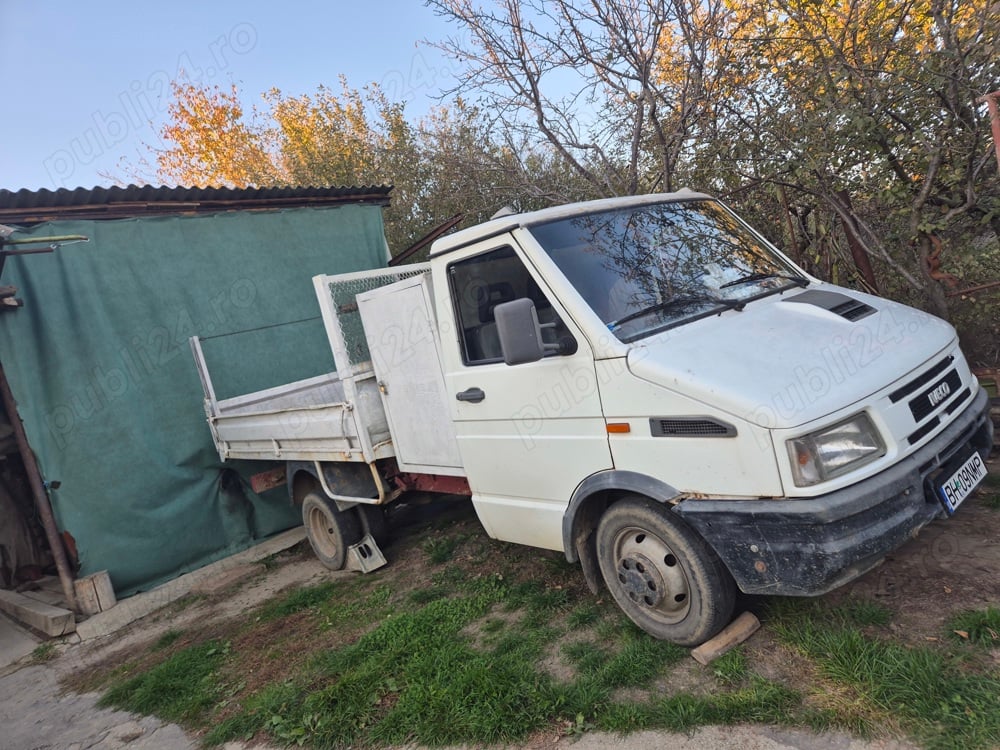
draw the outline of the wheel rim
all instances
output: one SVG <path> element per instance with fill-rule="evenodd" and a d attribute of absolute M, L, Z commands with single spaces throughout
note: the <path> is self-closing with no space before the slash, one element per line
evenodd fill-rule
<path fill-rule="evenodd" d="M 339 548 L 333 519 L 319 507 L 313 506 L 308 513 L 308 533 L 318 553 L 329 558 L 336 556 Z"/>
<path fill-rule="evenodd" d="M 628 526 L 620 531 L 615 538 L 613 547 L 614 551 L 616 581 L 621 592 L 635 605 L 662 623 L 671 624 L 683 620 L 690 610 L 690 585 L 678 558 L 663 540 L 643 529 Z"/>

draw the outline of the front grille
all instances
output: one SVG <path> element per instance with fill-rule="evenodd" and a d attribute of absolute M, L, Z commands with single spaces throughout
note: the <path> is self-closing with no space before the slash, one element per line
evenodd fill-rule
<path fill-rule="evenodd" d="M 948 406 L 945 411 L 949 415 L 958 409 L 971 394 L 971 389 L 967 387 L 960 392 Z"/>
<path fill-rule="evenodd" d="M 915 421 L 920 422 L 944 404 L 954 399 L 961 387 L 961 379 L 956 370 L 952 370 L 943 378 L 935 382 L 918 396 L 909 402 L 909 407 Z"/>
<path fill-rule="evenodd" d="M 891 402 L 896 403 L 912 393 L 944 371 L 954 362 L 954 356 L 949 355 L 929 370 L 903 386 L 892 392 L 889 396 Z"/>
<path fill-rule="evenodd" d="M 910 445 L 914 445 L 940 425 L 941 421 L 940 416 L 934 416 L 910 435 L 907 439 Z M 971 389 L 967 386 L 957 394 L 953 395 L 948 402 L 943 414 L 951 415 L 961 407 L 971 394 Z M 955 374 L 957 379 L 957 373 L 951 373 Z"/>
<path fill-rule="evenodd" d="M 934 417 L 924 425 L 909 436 L 908 441 L 911 446 L 918 442 L 937 427 L 940 423 L 940 419 L 938 417 Z"/>
<path fill-rule="evenodd" d="M 703 417 L 681 417 L 679 418 L 650 418 L 650 425 L 651 435 L 659 437 L 735 437 L 737 432 L 734 426 L 719 420 Z"/>

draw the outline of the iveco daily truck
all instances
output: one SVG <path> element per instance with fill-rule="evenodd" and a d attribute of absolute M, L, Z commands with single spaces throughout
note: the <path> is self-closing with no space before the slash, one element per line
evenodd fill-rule
<path fill-rule="evenodd" d="M 604 586 L 635 624 L 657 637 L 692 646 L 711 637 L 730 621 L 736 592 L 814 597 L 862 575 L 931 521 L 951 516 L 982 482 L 993 437 L 986 394 L 971 374 L 952 326 L 922 311 L 812 278 L 718 200 L 686 190 L 677 193 L 610 199 L 504 216 L 437 240 L 425 264 L 313 279 L 337 371 L 240 397 L 217 401 L 197 338 L 191 341 L 204 385 L 207 419 L 221 457 L 285 462 L 287 484 L 318 557 L 329 567 L 371 569 L 381 564 L 382 508 L 408 490 L 467 494 L 490 537 L 564 553 L 583 573 L 594 592 Z"/>

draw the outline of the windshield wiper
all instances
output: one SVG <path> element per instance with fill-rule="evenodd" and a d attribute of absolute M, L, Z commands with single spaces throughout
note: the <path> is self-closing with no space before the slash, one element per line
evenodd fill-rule
<path fill-rule="evenodd" d="M 775 278 L 791 281 L 801 287 L 806 287 L 810 282 L 805 278 L 801 276 L 792 275 L 777 273 L 755 273 L 723 284 L 719 288 L 726 288 L 745 283 Z"/>
<path fill-rule="evenodd" d="M 681 296 L 650 306 L 629 314 L 607 324 L 608 329 L 613 331 L 624 324 L 653 313 L 685 308 L 700 303 L 711 303 L 717 306 L 712 312 L 734 309 L 741 312 L 746 303 L 742 300 L 721 299 L 709 296 Z"/>

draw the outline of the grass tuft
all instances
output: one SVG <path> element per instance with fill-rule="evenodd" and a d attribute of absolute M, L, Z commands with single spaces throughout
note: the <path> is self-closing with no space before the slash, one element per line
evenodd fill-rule
<path fill-rule="evenodd" d="M 261 608 L 259 617 L 263 621 L 275 620 L 303 610 L 316 609 L 329 601 L 337 587 L 336 582 L 326 582 L 313 586 L 306 586 L 295 590 L 281 598 L 267 603 Z"/>
<path fill-rule="evenodd" d="M 885 627 L 892 619 L 893 614 L 891 610 L 882 604 L 866 599 L 852 599 L 838 607 L 834 611 L 841 621 L 845 624 L 861 627 Z"/>
<path fill-rule="evenodd" d="M 38 645 L 32 652 L 32 660 L 39 663 L 50 661 L 58 656 L 58 652 L 54 643 L 50 642 L 46 642 Z"/>
<path fill-rule="evenodd" d="M 854 628 L 806 617 L 796 621 L 783 621 L 778 629 L 782 637 L 814 661 L 823 675 L 839 683 L 850 685 L 863 700 L 901 717 L 912 732 L 932 750 L 967 750 L 993 748 L 1000 737 L 1000 680 L 995 676 L 971 675 L 962 673 L 947 655 L 925 648 L 913 648 L 868 637 Z"/>
<path fill-rule="evenodd" d="M 114 707 L 137 713 L 157 716 L 167 721 L 193 721 L 209 710 L 216 702 L 217 691 L 216 671 L 229 654 L 228 643 L 210 641 L 181 651 L 146 672 L 115 685 L 103 695 L 98 704 L 102 707 Z"/>
<path fill-rule="evenodd" d="M 983 611 L 967 610 L 956 614 L 949 622 L 948 627 L 951 634 L 954 638 L 992 646 L 1000 646 L 1000 609 L 990 606 Z M 965 633 L 965 639 L 958 633 Z"/>
<path fill-rule="evenodd" d="M 734 649 L 725 654 L 712 663 L 713 674 L 720 683 L 731 686 L 741 682 L 747 677 L 748 670 L 745 656 L 742 649 Z"/>
<path fill-rule="evenodd" d="M 161 635 L 160 637 L 151 647 L 153 651 L 157 651 L 162 650 L 168 647 L 178 640 L 183 635 L 183 631 L 171 629 Z"/>
<path fill-rule="evenodd" d="M 599 621 L 602 616 L 602 610 L 594 601 L 585 601 L 573 609 L 569 614 L 567 618 L 567 623 L 571 629 L 582 628 L 593 625 Z"/>
<path fill-rule="evenodd" d="M 980 491 L 980 496 L 983 504 L 987 507 L 994 510 L 1000 510 L 1000 475 L 989 474 L 984 481 L 983 487 Z"/>
<path fill-rule="evenodd" d="M 422 548 L 432 564 L 439 565 L 451 560 L 454 554 L 455 550 L 463 540 L 461 536 L 457 535 L 433 538 L 424 541 Z"/>

